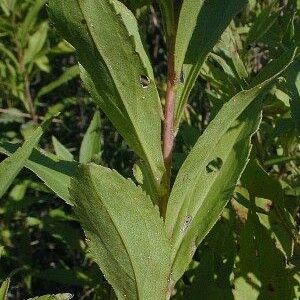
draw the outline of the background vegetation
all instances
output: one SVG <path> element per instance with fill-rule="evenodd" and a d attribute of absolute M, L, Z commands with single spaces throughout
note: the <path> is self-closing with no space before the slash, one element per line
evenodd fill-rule
<path fill-rule="evenodd" d="M 299 293 L 299 274 L 300 254 L 298 233 L 300 224 L 299 210 L 300 194 L 300 60 L 299 57 L 269 94 L 264 106 L 262 123 L 259 130 L 253 138 L 252 158 L 233 196 L 216 225 L 196 252 L 193 264 L 176 287 L 175 299 L 295 299 Z M 47 115 L 59 112 L 39 146 L 46 151 L 66 160 L 94 161 L 117 170 L 126 177 L 133 177 L 132 167 L 137 158 L 114 129 L 109 121 L 98 109 L 82 86 L 74 52 L 71 46 L 59 36 L 49 22 L 45 0 L 0 0 L 0 142 L 22 142 Z M 112 295 L 110 287 L 97 266 L 89 257 L 83 233 L 70 208 L 47 188 L 32 172 L 24 168 L 10 189 L 0 200 L 0 282 L 11 276 L 11 282 L 8 299 L 24 299 L 37 295 L 66 292 L 73 293 L 76 299 L 110 299 Z M 250 0 L 247 8 L 235 18 L 207 59 L 185 110 L 184 121 L 179 129 L 174 158 L 174 171 L 178 170 L 191 148 L 223 103 L 240 90 L 249 74 L 254 76 L 270 61 L 300 41 L 300 1 Z M 145 47 L 152 60 L 160 94 L 165 93 L 166 54 L 161 17 L 156 4 L 132 0 L 124 2 L 135 14 L 140 23 L 140 29 L 143 34 Z M 93 153 L 87 153 L 84 146 L 93 139 Z M 255 214 L 248 212 L 250 205 L 254 205 Z"/>

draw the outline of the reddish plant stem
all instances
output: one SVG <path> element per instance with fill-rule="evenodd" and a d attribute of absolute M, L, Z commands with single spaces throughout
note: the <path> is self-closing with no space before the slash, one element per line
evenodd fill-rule
<path fill-rule="evenodd" d="M 169 46 L 168 55 L 168 60 L 167 64 L 168 68 L 167 82 L 166 101 L 165 106 L 163 136 L 163 154 L 164 162 L 166 170 L 166 179 L 167 191 L 166 195 L 162 198 L 161 203 L 161 215 L 165 218 L 166 211 L 169 195 L 170 188 L 171 170 L 172 158 L 174 143 L 174 117 L 175 107 L 176 87 L 177 77 L 175 71 L 175 54 L 174 56 L 175 38 L 171 36 L 168 41 Z"/>

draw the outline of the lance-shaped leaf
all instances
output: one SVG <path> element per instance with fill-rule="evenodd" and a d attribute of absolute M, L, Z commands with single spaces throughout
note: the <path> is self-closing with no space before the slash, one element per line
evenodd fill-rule
<path fill-rule="evenodd" d="M 45 86 L 42 87 L 39 91 L 37 95 L 37 98 L 39 98 L 43 96 L 48 94 L 57 88 L 61 86 L 74 78 L 79 75 L 79 69 L 77 65 L 76 65 L 69 68 L 57 79 L 53 81 L 49 84 Z"/>
<path fill-rule="evenodd" d="M 23 167 L 28 158 L 31 154 L 33 150 L 37 145 L 40 139 L 43 134 L 45 129 L 51 120 L 48 120 L 36 129 L 32 134 L 16 152 L 11 156 L 6 159 L 0 163 L 0 199 L 9 187 L 15 178 Z"/>
<path fill-rule="evenodd" d="M 7 295 L 9 288 L 10 282 L 10 278 L 7 279 L 1 283 L 0 290 L 0 300 L 7 300 Z"/>
<path fill-rule="evenodd" d="M 74 199 L 76 215 L 85 231 L 93 258 L 97 262 L 105 276 L 114 289 L 118 299 L 137 299 L 150 300 L 154 299 L 161 300 L 166 299 L 170 266 L 170 246 L 163 226 L 163 222 L 148 196 L 131 181 L 124 178 L 115 171 L 94 164 L 82 165 L 71 184 L 71 194 Z"/>
<path fill-rule="evenodd" d="M 68 204 L 72 205 L 71 199 L 68 188 L 70 184 L 71 178 L 74 174 L 77 167 L 78 163 L 71 161 L 60 160 L 54 155 L 34 149 L 31 154 L 29 158 L 25 162 L 25 167 L 29 169 L 33 172 L 52 190 L 61 198 L 67 202 Z M 0 143 L 0 152 L 10 156 L 15 154 L 18 150 L 18 145 L 13 144 L 5 142 Z"/>
<path fill-rule="evenodd" d="M 173 0 L 158 0 L 158 3 L 160 7 L 161 12 L 163 17 L 165 33 L 166 33 L 167 37 L 170 37 L 174 35 L 176 27 L 175 26 L 175 5 L 179 5 L 177 4 L 175 4 Z"/>
<path fill-rule="evenodd" d="M 175 52 L 176 56 L 175 65 L 175 69 L 178 73 L 181 71 L 185 58 L 188 47 L 191 41 L 192 36 L 197 26 L 198 16 L 202 8 L 205 1 L 203 0 L 198 1 L 196 0 L 185 0 L 182 4 L 179 17 L 175 45 Z M 201 40 L 198 41 L 200 46 L 202 44 Z"/>
<path fill-rule="evenodd" d="M 137 23 L 132 13 L 122 4 L 118 1 L 98 0 L 100 1 L 88 0 L 83 1 L 75 0 L 50 0 L 50 13 L 55 26 L 74 47 L 77 52 L 78 59 L 82 67 L 82 78 L 93 98 L 107 115 L 132 149 L 144 160 L 151 172 L 153 184 L 156 183 L 157 190 L 164 172 L 164 167 L 161 148 L 161 107 L 151 65 L 143 47 L 138 31 Z"/>
<path fill-rule="evenodd" d="M 47 38 L 48 26 L 49 28 L 48 22 L 43 22 L 39 27 L 37 31 L 31 36 L 29 40 L 28 47 L 24 52 L 24 64 L 28 64 L 31 63 L 37 58 L 45 43 Z"/>
<path fill-rule="evenodd" d="M 182 70 L 183 83 L 179 87 L 177 93 L 177 97 L 175 117 L 175 124 L 178 126 L 186 103 L 192 88 L 199 74 L 201 68 L 208 54 L 213 48 L 232 19 L 246 4 L 248 0 L 206 0 L 185 0 L 182 5 L 176 39 L 175 54 L 175 70 L 178 76 Z"/>
<path fill-rule="evenodd" d="M 275 73 L 267 80 L 248 90 L 240 92 L 224 105 L 215 118 L 209 125 L 194 147 L 181 168 L 178 174 L 171 193 L 166 216 L 166 227 L 173 247 L 172 259 L 173 263 L 172 270 L 173 278 L 175 282 L 180 278 L 188 266 L 197 247 L 215 223 L 230 197 L 239 178 L 247 162 L 250 149 L 250 138 L 257 129 L 259 122 L 260 99 L 269 89 L 274 81 L 291 63 L 294 57 L 294 52 L 286 54 L 277 61 L 272 62 L 266 69 L 266 74 L 268 74 L 272 65 Z M 261 79 L 266 75 L 262 74 Z"/>
<path fill-rule="evenodd" d="M 93 161 L 97 163 L 100 161 L 101 143 L 101 124 L 100 113 L 96 112 L 85 134 L 80 148 L 80 152 L 79 159 L 80 163 L 87 163 Z"/>
<path fill-rule="evenodd" d="M 52 142 L 55 152 L 55 153 L 57 156 L 59 158 L 63 160 L 72 161 L 74 160 L 73 154 L 54 136 L 52 136 Z"/>
<path fill-rule="evenodd" d="M 36 0 L 32 6 L 30 8 L 22 24 L 18 26 L 17 31 L 17 40 L 20 41 L 22 47 L 23 46 L 25 45 L 27 40 L 28 40 L 28 36 L 31 31 L 38 20 L 38 15 L 41 10 L 45 4 L 46 4 L 47 0 Z"/>
<path fill-rule="evenodd" d="M 173 248 L 172 258 L 173 262 L 172 270 L 173 278 L 175 282 L 180 278 L 188 266 L 197 247 L 215 223 L 230 197 L 247 161 L 250 149 L 250 137 L 257 129 L 259 122 L 259 101 L 255 102 L 252 107 L 240 116 L 245 107 L 243 102 L 253 101 L 259 94 L 259 88 L 241 93 L 224 106 L 197 143 L 180 170 L 171 194 L 167 211 L 166 224 Z M 233 103 L 237 103 L 239 114 L 233 108 Z"/>

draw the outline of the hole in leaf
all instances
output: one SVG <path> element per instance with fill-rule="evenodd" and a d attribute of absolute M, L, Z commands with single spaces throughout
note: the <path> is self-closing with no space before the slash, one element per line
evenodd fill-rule
<path fill-rule="evenodd" d="M 140 84 L 141 84 L 143 88 L 148 88 L 149 84 L 150 86 L 150 81 L 149 77 L 145 75 L 141 75 L 140 78 Z"/>
<path fill-rule="evenodd" d="M 218 157 L 214 159 L 208 163 L 206 167 L 206 171 L 209 173 L 216 171 L 219 171 L 221 169 L 223 162 L 221 158 Z"/>
<path fill-rule="evenodd" d="M 182 232 L 186 232 L 187 230 L 190 226 L 192 222 L 192 217 L 188 215 L 184 220 L 183 225 L 181 229 Z"/>

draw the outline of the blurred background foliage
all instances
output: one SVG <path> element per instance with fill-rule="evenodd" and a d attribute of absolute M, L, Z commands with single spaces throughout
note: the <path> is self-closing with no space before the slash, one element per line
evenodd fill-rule
<path fill-rule="evenodd" d="M 197 251 L 190 269 L 176 286 L 175 299 L 297 299 L 299 295 L 299 277 L 300 253 L 299 244 L 300 210 L 300 56 L 268 95 L 264 105 L 262 125 L 253 139 L 253 149 L 250 161 L 231 200 L 214 228 Z M 70 45 L 59 37 L 49 22 L 46 7 L 46 0 L 0 0 L 0 141 L 20 142 L 48 115 L 60 112 L 40 144 L 45 153 L 64 160 L 93 161 L 116 169 L 125 176 L 133 177 L 132 167 L 137 158 L 128 148 L 106 117 L 95 106 L 81 84 L 74 51 Z M 98 268 L 90 259 L 87 251 L 83 233 L 70 208 L 47 188 L 39 179 L 25 168 L 20 174 L 8 192 L 0 201 L 0 282 L 11 276 L 11 282 L 8 299 L 24 299 L 37 295 L 66 292 L 74 294 L 74 299 L 109 299 L 113 297 L 110 287 Z M 235 18 L 207 59 L 185 110 L 184 120 L 178 132 L 173 165 L 175 175 L 187 154 L 210 121 L 224 103 L 253 80 L 263 66 L 294 44 L 300 44 L 300 0 L 250 0 L 247 8 Z M 163 97 L 165 91 L 166 53 L 160 13 L 153 1 L 123 0 L 125 4 L 133 11 L 139 22 L 144 44 L 153 63 L 159 91 Z"/>

